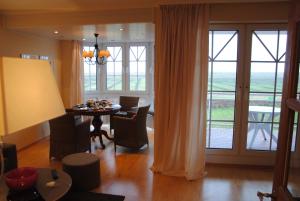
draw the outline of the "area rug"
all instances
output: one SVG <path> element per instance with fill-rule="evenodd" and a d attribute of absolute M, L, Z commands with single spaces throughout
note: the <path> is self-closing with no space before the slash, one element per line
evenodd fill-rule
<path fill-rule="evenodd" d="M 108 194 L 99 193 L 87 192 L 70 192 L 59 201 L 123 201 L 125 198 L 125 196 Z"/>

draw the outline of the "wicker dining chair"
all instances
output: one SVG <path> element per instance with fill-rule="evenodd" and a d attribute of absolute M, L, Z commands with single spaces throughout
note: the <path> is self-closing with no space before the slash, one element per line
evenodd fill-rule
<path fill-rule="evenodd" d="M 56 118 L 49 121 L 50 127 L 50 151 L 49 156 L 50 160 L 53 157 L 59 160 L 65 156 L 71 154 L 80 152 L 91 151 L 90 132 L 90 120 L 83 121 L 79 121 L 72 113 L 68 113 L 64 115 Z"/>
<path fill-rule="evenodd" d="M 140 97 L 126 96 L 120 96 L 119 101 L 120 107 L 121 105 L 120 111 L 114 114 L 110 115 L 110 134 L 113 128 L 114 130 L 114 125 L 113 116 L 130 117 L 132 113 L 136 113 L 136 107 L 138 106 L 139 98 Z"/>
<path fill-rule="evenodd" d="M 146 127 L 147 114 L 149 110 L 150 106 L 151 105 L 148 105 L 143 107 L 139 107 L 137 113 L 130 118 L 126 117 L 115 116 L 113 117 L 115 125 L 114 142 L 114 147 L 116 152 L 116 145 L 124 146 L 126 147 L 139 149 L 140 148 L 146 144 L 148 145 L 149 144 Z"/>

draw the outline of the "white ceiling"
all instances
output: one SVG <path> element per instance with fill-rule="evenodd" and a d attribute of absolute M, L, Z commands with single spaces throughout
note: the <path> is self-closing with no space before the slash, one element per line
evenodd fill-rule
<path fill-rule="evenodd" d="M 32 21 L 29 20 L 30 23 L 43 14 L 48 13 L 50 16 L 57 12 L 62 13 L 76 13 L 91 11 L 95 13 L 103 13 L 105 9 L 110 14 L 114 15 L 118 14 L 119 10 L 134 9 L 146 9 L 150 10 L 160 4 L 187 3 L 199 3 L 203 2 L 216 3 L 225 3 L 240 2 L 244 3 L 249 2 L 274 2 L 289 1 L 287 0 L 0 0 L 0 15 L 11 17 L 15 20 L 16 23 L 22 21 L 22 15 L 29 15 L 33 16 Z M 99 33 L 100 37 L 100 41 L 106 42 L 116 41 L 114 42 L 125 41 L 139 42 L 142 41 L 154 41 L 154 24 L 147 21 L 138 21 L 143 23 L 130 23 L 106 24 L 99 24 L 89 21 L 89 23 L 79 24 L 68 24 L 60 26 L 47 25 L 43 26 L 38 25 L 18 27 L 6 27 L 6 28 L 37 35 L 63 40 L 81 40 L 86 37 L 87 41 L 94 42 L 94 33 Z M 59 31 L 59 34 L 53 34 L 55 30 Z M 120 31 L 120 27 L 124 29 L 124 31 Z M 126 23 L 130 21 L 122 21 Z M 131 14 L 134 16 L 135 12 Z M 70 14 L 70 18 L 73 16 Z"/>
<path fill-rule="evenodd" d="M 59 27 L 55 26 L 41 27 L 32 27 L 28 28 L 14 29 L 16 30 L 46 37 L 53 38 L 61 40 L 82 40 L 84 37 L 86 40 L 86 42 L 95 42 L 94 32 L 99 34 L 98 41 L 101 42 L 121 42 L 119 41 L 128 42 L 140 42 L 145 41 L 150 42 L 154 41 L 154 24 L 150 23 L 128 23 L 126 24 L 116 24 L 94 25 L 87 25 L 67 26 L 63 26 Z M 55 29 L 60 33 L 54 34 Z M 122 27 L 123 31 L 120 30 Z"/>
<path fill-rule="evenodd" d="M 116 24 L 94 25 L 72 26 L 50 27 L 41 27 L 25 28 L 19 29 L 19 31 L 26 32 L 32 34 L 53 38 L 61 40 L 81 40 L 86 39 L 85 42 L 95 42 L 94 32 L 99 34 L 98 41 L 99 42 L 150 42 L 154 41 L 154 24 L 150 23 L 131 23 L 129 24 Z M 55 29 L 60 33 L 54 34 Z M 123 31 L 120 30 L 122 27 Z"/>
<path fill-rule="evenodd" d="M 48 12 L 55 11 L 76 11 L 99 10 L 124 9 L 133 8 L 151 8 L 156 6 L 160 4 L 167 4 L 190 3 L 229 3 L 236 2 L 240 3 L 255 2 L 285 2 L 289 0 L 0 0 L 0 12 L 28 11 Z"/>
<path fill-rule="evenodd" d="M 6 12 L 15 11 L 39 11 L 43 12 L 50 11 L 75 11 L 98 10 L 116 9 L 137 8 L 141 8 L 152 7 L 156 0 L 0 0 L 0 11 L 8 11 Z"/>

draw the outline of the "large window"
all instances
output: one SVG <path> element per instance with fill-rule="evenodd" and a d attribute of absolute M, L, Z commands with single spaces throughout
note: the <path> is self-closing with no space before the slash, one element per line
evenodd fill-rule
<path fill-rule="evenodd" d="M 249 100 L 247 149 L 266 150 L 276 150 L 277 146 L 278 132 L 280 112 L 282 89 L 282 85 L 285 59 L 287 36 L 287 31 L 281 30 L 254 30 L 252 33 L 250 80 Z"/>
<path fill-rule="evenodd" d="M 258 154 L 270 152 L 277 149 L 281 104 L 284 69 L 286 53 L 287 33 L 283 25 L 231 25 L 227 27 L 223 25 L 218 26 L 213 26 L 209 33 L 209 59 L 208 82 L 207 107 L 207 124 L 206 147 L 213 150 L 209 153 L 216 153 L 220 152 L 234 154 Z M 295 118 L 295 124 L 292 149 L 295 150 L 297 138 L 297 118 Z"/>
<path fill-rule="evenodd" d="M 132 95 L 137 94 L 146 96 L 152 93 L 152 88 L 153 88 L 151 75 L 153 76 L 151 69 L 153 50 L 152 43 L 145 43 L 141 42 L 137 43 L 129 43 L 111 43 L 101 46 L 108 49 L 111 55 L 107 60 L 107 64 L 103 65 L 90 65 L 84 62 L 84 88 L 88 98 L 99 97 L 99 95 L 106 95 L 107 98 L 112 94 L 125 94 Z M 84 50 L 93 50 L 95 47 L 84 46 Z"/>
<path fill-rule="evenodd" d="M 89 64 L 85 62 L 84 63 L 84 90 L 87 91 L 96 91 L 97 89 L 97 71 L 96 64 Z M 84 50 L 87 51 L 93 51 L 94 49 L 94 47 L 86 46 L 84 46 Z M 95 60 L 92 61 L 95 62 Z"/>
<path fill-rule="evenodd" d="M 129 85 L 130 91 L 145 91 L 146 89 L 146 46 L 130 46 L 129 49 L 130 49 L 129 64 L 130 65 L 129 70 L 129 75 L 130 73 L 129 80 Z"/>
<path fill-rule="evenodd" d="M 114 90 L 121 91 L 122 89 L 122 84 L 123 66 L 122 51 L 122 47 L 120 46 L 108 46 L 107 48 L 109 51 L 111 55 L 107 60 L 106 71 L 106 89 L 109 91 L 116 91 Z"/>
<path fill-rule="evenodd" d="M 228 31 L 209 31 L 209 65 L 208 86 L 207 129 L 207 138 L 206 148 L 219 148 L 232 149 L 233 145 L 234 126 L 235 116 L 236 83 L 237 55 L 237 50 L 238 32 L 235 30 Z"/>

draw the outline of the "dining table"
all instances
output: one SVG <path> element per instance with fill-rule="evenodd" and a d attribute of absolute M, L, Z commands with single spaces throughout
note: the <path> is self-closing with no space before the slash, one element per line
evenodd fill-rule
<path fill-rule="evenodd" d="M 116 114 L 119 110 L 120 111 L 121 106 L 117 104 L 113 104 L 103 107 L 96 107 L 98 108 L 90 107 L 85 106 L 87 105 L 82 104 L 80 105 L 76 105 L 70 109 L 65 110 L 68 112 L 72 112 L 75 115 L 89 116 L 93 116 L 92 124 L 94 128 L 94 130 L 90 133 L 91 137 L 93 140 L 97 137 L 99 137 L 99 139 L 102 149 L 105 149 L 105 146 L 103 142 L 102 136 L 106 137 L 109 140 L 113 140 L 113 137 L 109 136 L 106 130 L 101 129 L 103 122 L 100 116 Z"/>

